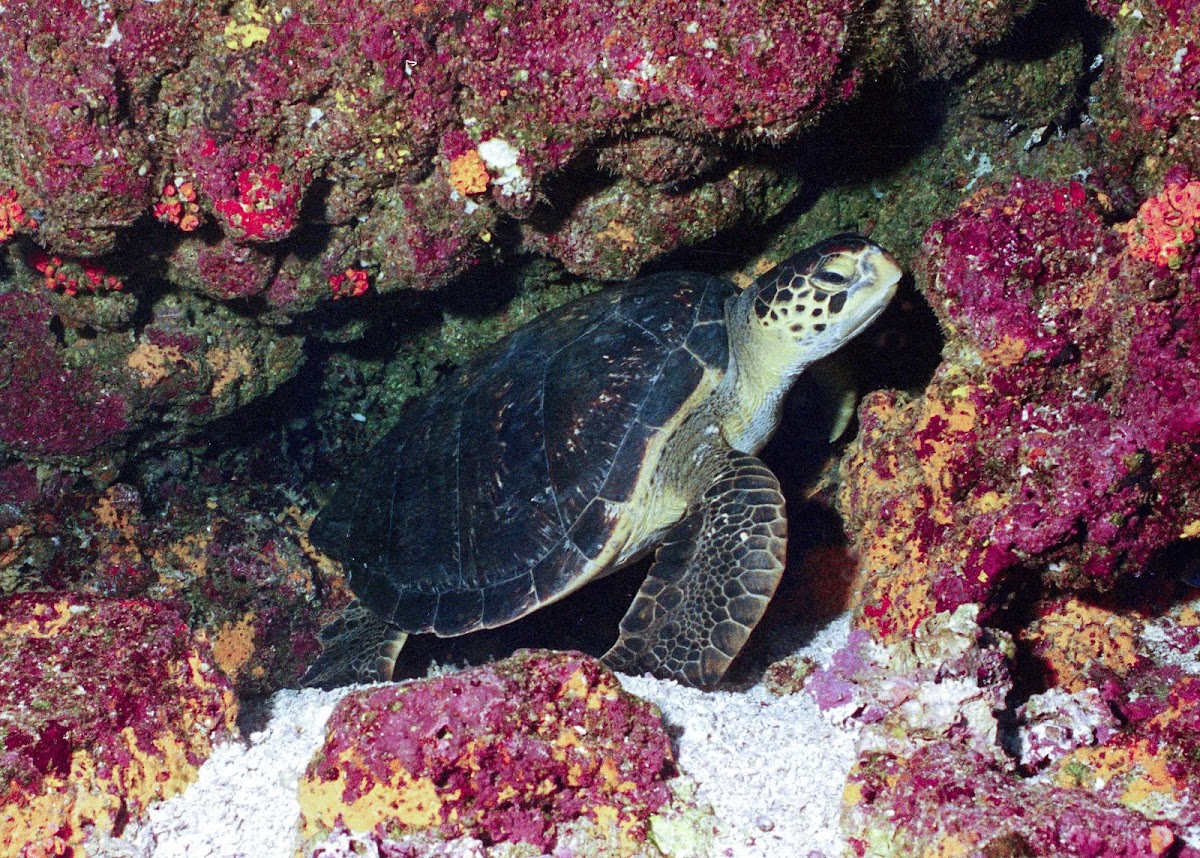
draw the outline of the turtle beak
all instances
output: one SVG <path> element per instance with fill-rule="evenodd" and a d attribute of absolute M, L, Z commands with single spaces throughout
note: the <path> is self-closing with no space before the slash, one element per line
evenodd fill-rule
<path fill-rule="evenodd" d="M 890 253 L 877 245 L 871 261 L 874 272 L 873 285 L 880 287 L 888 292 L 888 300 L 895 294 L 899 280 L 903 275 L 903 271 L 898 263 Z"/>
<path fill-rule="evenodd" d="M 860 258 L 858 264 L 859 275 L 846 292 L 840 303 L 847 308 L 844 318 L 845 329 L 840 332 L 839 342 L 844 342 L 856 335 L 874 321 L 890 303 L 897 290 L 903 271 L 898 263 L 887 251 L 872 242 Z"/>

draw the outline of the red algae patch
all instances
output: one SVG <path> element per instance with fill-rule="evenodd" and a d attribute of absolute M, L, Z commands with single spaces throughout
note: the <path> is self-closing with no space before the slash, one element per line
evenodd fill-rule
<path fill-rule="evenodd" d="M 1046 662 L 1064 688 L 1090 681 L 1104 705 L 1119 717 L 1122 728 L 1102 742 L 1083 743 L 1051 756 L 1039 777 L 1060 786 L 1078 788 L 1152 818 L 1170 819 L 1194 831 L 1200 820 L 1200 654 L 1199 598 L 1171 606 L 1163 615 L 1147 618 L 1121 611 L 1118 604 L 1083 605 L 1076 600 L 1056 600 L 1038 609 L 1039 618 L 1028 634 L 1035 654 Z"/>
<path fill-rule="evenodd" d="M 794 141 L 832 107 L 845 103 L 916 50 L 922 75 L 946 77 L 969 67 L 977 47 L 1003 36 L 1029 5 L 966 1 L 910 7 L 857 0 L 600 3 L 583 0 L 406 2 L 313 0 L 165 3 L 136 0 L 10 0 L 0 31 L 6 74 L 0 82 L 0 240 L 34 232 L 47 253 L 88 258 L 124 252 L 150 217 L 161 223 L 181 262 L 168 258 L 166 274 L 185 289 L 223 298 L 261 297 L 290 315 L 328 300 L 325 279 L 359 261 L 383 289 L 431 288 L 448 283 L 494 253 L 489 236 L 501 217 L 530 227 L 539 247 L 597 278 L 623 277 L 629 255 L 642 262 L 746 218 L 760 224 L 800 189 L 797 181 L 758 179 L 745 147 Z M 620 165 L 623 223 L 648 224 L 622 256 L 592 228 L 609 195 L 588 190 L 605 179 L 560 183 L 556 177 L 598 159 Z M 567 185 L 576 186 L 561 212 L 568 223 L 543 236 L 542 202 Z M 328 229 L 330 245 L 318 254 L 292 254 L 283 242 L 310 243 L 304 226 Z M 697 183 L 682 203 L 634 187 L 642 184 Z M 262 277 L 228 278 L 224 272 L 241 268 L 248 247 Z M 202 254 L 213 258 L 206 272 L 181 261 Z M 580 219 L 568 215 L 581 202 L 593 210 Z"/>
<path fill-rule="evenodd" d="M 635 854 L 649 834 L 649 819 L 672 799 L 666 780 L 675 773 L 670 743 L 655 707 L 622 691 L 616 678 L 595 660 L 576 653 L 524 651 L 502 662 L 435 679 L 356 692 L 343 699 L 330 718 L 325 744 L 314 758 L 299 786 L 303 834 L 311 849 L 332 832 L 348 830 L 371 833 L 381 839 L 429 832 L 445 838 L 471 836 L 486 844 L 527 842 L 544 851 L 552 850 L 565 829 L 579 821 L 594 823 L 609 843 L 610 854 Z"/>
<path fill-rule="evenodd" d="M 1034 607 L 1041 619 L 1015 641 L 1000 631 L 978 626 L 978 606 L 961 606 L 951 615 L 937 614 L 906 639 L 883 647 L 861 629 L 853 631 L 846 646 L 810 675 L 804 688 L 832 718 L 862 723 L 858 758 L 843 792 L 843 822 L 852 854 L 860 856 L 1074 855 L 1102 858 L 1167 855 L 1194 858 L 1199 853 L 1186 842 L 1200 820 L 1194 785 L 1200 783 L 1196 705 L 1200 699 L 1195 602 L 1183 604 L 1154 619 L 1133 618 L 1072 598 L 1059 598 Z M 1058 685 L 1030 697 L 1006 716 L 1014 689 L 1011 668 L 1020 648 L 1045 661 Z"/>
<path fill-rule="evenodd" d="M 1108 590 L 1123 578 L 1139 575 L 1157 552 L 1187 535 L 1200 510 L 1195 474 L 1200 472 L 1200 299 L 1200 265 L 1175 243 L 1177 267 L 1154 266 L 1132 251 L 1121 230 L 1107 227 L 1082 185 L 1017 180 L 1008 188 L 983 191 L 928 231 L 918 275 L 947 335 L 945 359 L 921 396 L 876 392 L 862 404 L 860 440 L 845 459 L 839 505 L 864 565 L 873 572 L 859 604 L 859 625 L 883 641 L 898 640 L 933 613 L 968 603 L 992 604 L 996 594 L 1019 574 L 1033 574 L 1054 587 Z M 1194 183 L 1178 173 L 1168 179 L 1162 195 L 1186 207 Z"/>
<path fill-rule="evenodd" d="M 863 755 L 847 783 L 843 821 L 851 832 L 848 855 L 865 856 L 922 855 L 949 858 L 956 856 L 1090 856 L 1094 858 L 1152 858 L 1169 854 L 1195 855 L 1189 850 L 1178 852 L 1180 843 L 1171 825 L 1150 821 L 1134 812 L 1082 792 L 1035 783 L 1019 783 L 996 771 L 987 757 L 957 746 L 950 741 L 922 747 L 909 757 L 880 752 Z"/>
<path fill-rule="evenodd" d="M 1129 223 L 1109 226 L 1086 187 L 1025 179 L 981 191 L 927 231 L 915 274 L 947 337 L 941 364 L 923 393 L 871 393 L 860 410 L 861 435 L 843 462 L 839 504 L 865 573 L 849 647 L 809 680 L 809 689 L 825 707 L 845 707 L 866 725 L 859 760 L 845 790 L 843 819 L 854 855 L 1196 855 L 1179 834 L 1196 830 L 1196 702 L 1200 697 L 1195 605 L 1169 608 L 1176 579 L 1146 578 L 1158 601 L 1135 606 L 1130 581 L 1200 534 L 1200 408 L 1200 265 L 1195 254 L 1196 182 L 1185 168 L 1174 167 Z M 980 625 L 978 644 L 1009 637 L 990 623 L 1016 623 L 1013 639 L 987 659 L 928 659 L 928 637 L 968 609 Z M 942 710 L 954 715 L 931 725 L 920 717 Z M 965 691 L 987 704 L 968 710 Z M 944 689 L 928 685 L 931 668 Z"/>
<path fill-rule="evenodd" d="M 0 598 L 0 855 L 75 855 L 96 836 L 119 835 L 127 824 L 142 817 L 150 803 L 177 794 L 195 778 L 198 767 L 210 754 L 215 738 L 235 733 L 236 704 L 228 682 L 215 668 L 206 643 L 195 638 L 173 609 L 149 600 L 104 599 L 66 593 L 39 593 Z"/>
<path fill-rule="evenodd" d="M 0 404 L 0 443 L 31 456 L 86 456 L 104 445 L 114 443 L 128 426 L 128 404 L 125 398 L 111 391 L 90 365 L 71 366 L 63 349 L 57 345 L 52 330 L 53 311 L 46 297 L 11 291 L 0 296 Z"/>

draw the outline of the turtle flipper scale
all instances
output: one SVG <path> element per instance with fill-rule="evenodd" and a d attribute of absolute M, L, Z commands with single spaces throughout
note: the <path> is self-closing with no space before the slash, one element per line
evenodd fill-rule
<path fill-rule="evenodd" d="M 397 658 L 407 638 L 405 633 L 380 619 L 357 599 L 352 599 L 338 617 L 320 630 L 319 637 L 322 648 L 321 654 L 309 668 L 301 680 L 301 686 L 308 687 L 331 688 L 354 683 L 386 682 L 391 680 Z"/>
<path fill-rule="evenodd" d="M 781 578 L 785 560 L 787 526 L 783 499 L 777 479 L 757 457 L 730 451 L 724 456 L 713 480 L 686 517 L 667 534 L 648 575 L 621 624 L 619 639 L 603 658 L 611 668 L 628 673 L 648 672 L 692 686 L 707 687 L 719 681 L 762 615 Z"/>

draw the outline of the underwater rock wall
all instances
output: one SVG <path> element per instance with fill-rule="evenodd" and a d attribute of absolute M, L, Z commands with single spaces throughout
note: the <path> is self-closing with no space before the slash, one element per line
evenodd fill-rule
<path fill-rule="evenodd" d="M 1088 157 L 1082 170 L 1034 179 L 1005 169 L 928 227 L 915 260 L 914 275 L 945 336 L 942 361 L 923 390 L 873 392 L 860 407 L 861 433 L 842 460 L 838 505 L 861 563 L 852 646 L 807 688 L 833 712 L 868 724 L 861 755 L 847 786 L 843 821 L 854 854 L 880 856 L 916 849 L 977 854 L 1193 855 L 1196 842 L 1196 754 L 1191 729 L 1198 671 L 1194 575 L 1200 526 L 1200 280 L 1195 137 L 1196 11 L 1181 4 L 1094 4 L 1113 25 L 1093 66 L 1084 122 L 1064 136 Z M 967 615 L 978 638 L 962 652 Z"/>
<path fill-rule="evenodd" d="M 1195 234 L 1173 268 L 1142 259 L 1161 253 L 1158 228 L 1144 218 L 1117 229 L 1106 226 L 1080 184 L 1059 187 L 1019 179 L 1009 189 L 983 191 L 928 232 L 921 274 L 948 339 L 943 361 L 930 385 L 914 400 L 893 392 L 875 393 L 863 404 L 861 436 L 845 467 L 840 506 L 872 577 L 862 599 L 863 621 L 886 640 L 906 635 L 928 616 L 970 602 L 982 602 L 1018 570 L 1032 570 L 1052 585 L 1109 589 L 1120 576 L 1141 573 L 1154 554 L 1200 526 L 1200 293 L 1192 259 Z M 1175 177 L 1161 196 L 1190 199 L 1200 184 Z M 1169 247 L 1180 248 L 1171 226 Z"/>
<path fill-rule="evenodd" d="M 766 220 L 796 195 L 798 182 L 783 160 L 759 157 L 751 148 L 788 142 L 905 53 L 907 36 L 900 10 L 845 0 L 817 4 L 679 3 L 646 7 L 568 2 L 498 3 L 178 2 L 54 3 L 20 0 L 0 24 L 0 53 L 9 72 L 0 80 L 0 236 L 19 287 L 5 295 L 6 336 L 0 363 L 18 383 L 5 387 L 0 441 L 17 454 L 113 471 L 129 449 L 184 437 L 293 378 L 304 358 L 294 316 L 335 300 L 441 286 L 483 261 L 526 247 L 558 257 L 573 271 L 603 278 L 628 278 L 648 259 L 740 223 Z M 1000 32 L 994 26 L 954 31 L 957 52 Z"/>
<path fill-rule="evenodd" d="M 377 289 L 432 288 L 459 274 L 485 251 L 502 213 L 545 233 L 535 210 L 555 173 L 577 162 L 611 163 L 638 198 L 624 208 L 655 207 L 639 186 L 728 184 L 742 156 L 725 144 L 778 143 L 793 137 L 827 106 L 852 96 L 860 80 L 899 58 L 904 46 L 900 27 L 874 32 L 873 8 L 860 2 L 617 5 L 580 2 L 412 3 L 135 2 L 43 4 L 29 0 L 8 7 L 15 24 L 0 28 L 0 49 L 12 68 L 1 86 L 0 181 L 12 212 L 9 231 L 35 235 L 45 251 L 78 257 L 120 256 L 149 214 L 166 225 L 158 264 L 187 288 L 223 298 L 262 296 L 269 305 L 294 312 L 333 297 L 332 276 L 364 269 Z M 615 218 L 606 235 L 589 232 L 578 240 L 612 244 L 641 261 L 679 242 L 663 236 L 641 251 L 639 231 Z M 696 222 L 712 222 L 707 234 L 747 205 L 726 190 L 715 207 L 697 207 Z M 326 233 L 321 253 L 302 260 L 288 239 L 318 224 Z M 586 255 L 565 237 L 566 225 L 556 225 L 543 243 L 578 261 Z M 609 277 L 597 251 L 581 269 Z M 581 200 L 572 193 L 563 212 Z"/>

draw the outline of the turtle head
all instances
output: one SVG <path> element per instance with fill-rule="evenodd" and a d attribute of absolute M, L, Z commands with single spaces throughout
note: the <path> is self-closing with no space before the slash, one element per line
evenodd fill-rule
<path fill-rule="evenodd" d="M 750 335 L 756 339 L 763 338 L 784 362 L 801 359 L 802 365 L 784 375 L 793 375 L 809 363 L 834 351 L 861 331 L 881 313 L 895 293 L 902 271 L 889 254 L 875 243 L 855 235 L 840 235 L 823 241 L 790 258 L 749 287 L 741 300 L 748 304 L 747 322 L 760 329 Z"/>
<path fill-rule="evenodd" d="M 718 397 L 726 436 L 737 449 L 752 453 L 762 445 L 777 425 L 779 404 L 795 377 L 811 363 L 831 353 L 863 330 L 883 311 L 895 293 L 902 271 L 893 258 L 877 244 L 856 235 L 841 235 L 823 241 L 786 260 L 729 302 L 726 308 L 731 362 Z"/>

